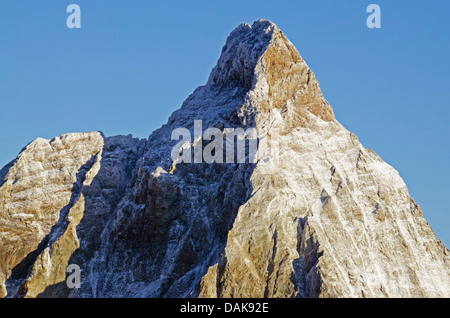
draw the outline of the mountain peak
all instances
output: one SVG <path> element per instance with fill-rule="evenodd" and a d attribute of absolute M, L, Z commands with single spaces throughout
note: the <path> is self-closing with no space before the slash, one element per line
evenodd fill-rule
<path fill-rule="evenodd" d="M 275 24 L 265 20 L 259 20 L 251 26 L 246 23 L 242 23 L 233 30 L 228 37 L 216 66 L 212 71 L 208 83 L 210 85 L 223 85 L 233 83 L 241 85 L 248 89 L 252 86 L 254 72 L 257 64 L 272 39 L 273 31 L 276 27 Z"/>
<path fill-rule="evenodd" d="M 264 108 L 259 111 L 268 111 L 272 109 L 295 109 L 295 113 L 309 112 L 325 121 L 329 121 L 334 119 L 333 111 L 323 96 L 318 82 L 314 74 L 302 58 L 297 50 L 278 27 L 273 22 L 266 20 L 258 20 L 251 25 L 244 23 L 236 27 L 228 37 L 217 64 L 212 71 L 207 86 L 209 87 L 240 86 L 249 91 L 258 91 L 257 98 L 262 98 L 261 104 Z"/>
<path fill-rule="evenodd" d="M 26 146 L 18 158 L 0 171 L 0 297 L 384 297 L 450 297 L 450 253 L 436 237 L 397 171 L 369 149 L 364 147 L 355 136 L 334 119 L 332 110 L 322 95 L 317 79 L 293 45 L 271 21 L 260 20 L 251 25 L 241 24 L 230 34 L 207 84 L 196 89 L 162 127 L 151 134 L 148 140 L 140 140 L 127 136 L 105 137 L 99 132 L 66 135 L 50 140 L 38 139 Z M 244 133 L 255 127 L 261 129 L 278 151 L 254 161 L 233 159 L 250 156 L 251 141 L 264 141 Z M 66 274 L 69 266 L 76 266 L 82 274 L 79 288 L 73 288 Z M 201 158 L 196 162 L 183 161 L 171 155 L 185 153 Z M 228 135 L 229 130 L 240 130 L 242 134 Z M 204 159 L 207 153 L 214 154 L 214 160 Z M 225 163 L 223 146 L 227 149 Z"/>

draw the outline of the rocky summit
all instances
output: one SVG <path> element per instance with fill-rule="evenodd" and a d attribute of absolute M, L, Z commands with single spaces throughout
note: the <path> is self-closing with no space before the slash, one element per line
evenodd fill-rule
<path fill-rule="evenodd" d="M 450 252 L 437 238 L 396 170 L 359 142 L 358 138 L 337 122 L 314 74 L 293 45 L 272 21 L 259 20 L 252 25 L 242 24 L 230 34 L 206 85 L 197 88 L 163 126 L 144 140 L 126 136 L 106 137 L 100 132 L 67 134 L 50 140 L 39 138 L 27 145 L 17 158 L 0 171 L 0 297 L 396 297 L 450 297 Z M 173 149 L 180 141 L 172 135 L 178 127 L 194 132 L 194 121 L 201 121 L 203 131 L 210 127 L 221 130 L 257 128 L 259 141 L 268 138 L 270 146 L 277 146 L 277 156 L 260 156 L 253 162 L 245 152 L 245 162 L 185 162 L 173 157 Z M 81 269 L 81 286 L 69 286 L 67 269 L 73 263 Z M 194 138 L 183 143 L 183 149 L 205 149 L 209 145 L 193 133 Z"/>

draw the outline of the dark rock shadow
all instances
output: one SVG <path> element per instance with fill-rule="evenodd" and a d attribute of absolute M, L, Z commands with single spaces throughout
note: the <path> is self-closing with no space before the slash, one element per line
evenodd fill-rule
<path fill-rule="evenodd" d="M 106 273 L 99 278 L 96 292 L 101 295 L 131 297 L 195 297 L 199 295 L 201 278 L 205 275 L 209 267 L 218 262 L 226 246 L 228 233 L 233 224 L 239 208 L 250 197 L 252 190 L 250 177 L 256 164 L 246 163 L 242 164 L 212 163 L 190 164 L 179 164 L 173 174 L 165 174 L 155 177 L 149 172 L 138 173 L 139 181 L 134 188 L 134 193 L 121 202 L 114 216 L 110 221 L 108 230 L 103 234 L 102 251 L 105 260 L 97 264 L 98 270 Z"/>
<path fill-rule="evenodd" d="M 319 244 L 311 237 L 307 238 L 303 237 L 303 232 L 306 226 L 308 226 L 308 216 L 298 219 L 297 236 L 297 250 L 300 258 L 293 260 L 293 267 L 294 271 L 291 277 L 291 282 L 294 284 L 296 293 L 298 298 L 315 298 L 320 295 L 322 283 L 321 277 L 317 267 L 320 258 L 323 252 L 319 253 Z"/>
<path fill-rule="evenodd" d="M 245 163 L 247 164 L 215 164 L 205 168 L 204 180 L 209 181 L 207 175 L 212 175 L 207 172 L 213 170 L 218 171 L 211 190 L 207 185 L 202 189 L 204 193 L 199 199 L 205 203 L 199 205 L 200 210 L 193 216 L 191 221 L 185 218 L 185 227 L 190 229 L 186 232 L 185 239 L 177 258 L 176 266 L 169 277 L 165 281 L 159 297 L 197 297 L 200 292 L 200 282 L 210 266 L 219 264 L 219 273 L 226 261 L 225 248 L 227 244 L 228 234 L 233 225 L 239 209 L 249 198 L 253 190 L 250 180 L 255 164 Z M 219 274 L 217 283 L 220 284 Z"/>

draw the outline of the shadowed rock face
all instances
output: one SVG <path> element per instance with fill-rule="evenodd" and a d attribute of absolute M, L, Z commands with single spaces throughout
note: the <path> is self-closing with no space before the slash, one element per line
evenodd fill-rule
<path fill-rule="evenodd" d="M 100 133 L 67 134 L 49 141 L 39 138 L 28 145 L 15 160 L 0 171 L 0 296 L 7 297 L 450 297 L 450 275 L 449 252 L 437 238 L 423 216 L 419 206 L 414 202 L 399 174 L 336 121 L 313 73 L 283 33 L 272 22 L 261 20 L 252 25 L 242 24 L 230 34 L 206 85 L 198 88 L 169 119 L 165 125 L 151 134 L 147 141 L 125 136 L 105 137 Z M 250 163 L 247 152 L 247 163 L 181 163 L 172 161 L 171 150 L 178 140 L 171 140 L 172 131 L 181 126 L 193 132 L 194 120 L 202 120 L 203 128 L 257 128 L 262 139 L 277 134 L 278 157 Z M 69 289 L 65 282 L 67 264 L 78 264 L 82 269 L 81 289 Z"/>

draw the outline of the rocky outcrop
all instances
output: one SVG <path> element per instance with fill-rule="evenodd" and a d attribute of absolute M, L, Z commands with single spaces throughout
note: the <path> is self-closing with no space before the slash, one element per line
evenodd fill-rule
<path fill-rule="evenodd" d="M 66 280 L 66 269 L 71 259 L 76 255 L 93 253 L 98 245 L 99 237 L 104 228 L 107 214 L 118 203 L 116 201 L 124 191 L 137 157 L 140 153 L 139 146 L 144 142 L 127 137 L 104 138 L 101 133 L 66 134 L 50 141 L 40 138 L 27 145 L 5 174 L 4 182 L 0 190 L 0 268 L 1 296 L 24 297 L 36 297 L 49 287 Z"/>
<path fill-rule="evenodd" d="M 169 119 L 167 123 L 144 140 L 121 136 L 105 138 L 101 133 L 69 134 L 50 140 L 37 139 L 25 148 L 17 159 L 0 171 L 0 296 L 5 297 L 450 297 L 450 274 L 449 251 L 436 237 L 397 171 L 360 143 L 357 137 L 337 122 L 329 105 L 322 95 L 317 79 L 292 44 L 272 22 L 261 20 L 252 25 L 242 24 L 231 33 L 206 85 L 198 88 Z M 175 128 L 186 127 L 195 137 L 194 120 L 201 120 L 203 128 L 256 128 L 258 141 L 266 140 L 271 149 L 279 149 L 275 155 L 260 155 L 254 163 L 247 150 L 245 162 L 184 163 L 172 158 L 172 149 L 179 141 L 171 138 Z M 67 264 L 78 264 L 82 270 L 81 289 L 69 289 L 65 282 Z M 205 150 L 208 142 L 194 137 L 187 145 Z"/>

